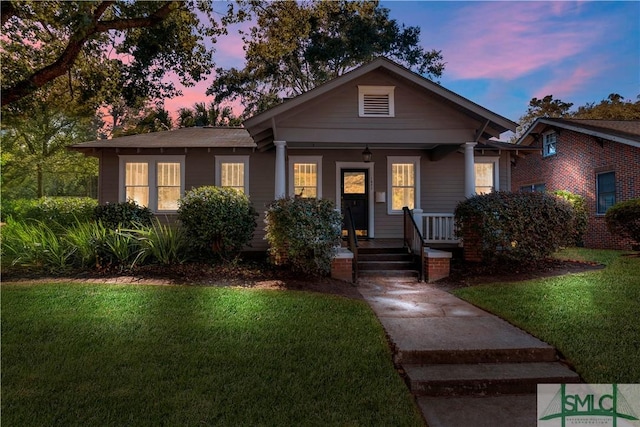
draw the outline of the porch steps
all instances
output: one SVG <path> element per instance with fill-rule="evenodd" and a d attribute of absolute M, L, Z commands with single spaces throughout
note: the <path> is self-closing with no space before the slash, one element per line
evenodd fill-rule
<path fill-rule="evenodd" d="M 358 251 L 358 273 L 360 277 L 386 277 L 409 278 L 419 279 L 419 272 L 412 255 L 408 253 L 407 249 L 402 247 L 382 248 L 373 248 L 360 248 Z"/>

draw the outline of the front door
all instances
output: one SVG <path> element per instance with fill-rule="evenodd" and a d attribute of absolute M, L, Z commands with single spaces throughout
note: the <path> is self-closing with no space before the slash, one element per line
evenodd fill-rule
<path fill-rule="evenodd" d="M 368 209 L 369 204 L 368 181 L 368 169 L 341 169 L 341 203 L 343 218 L 347 213 L 347 207 L 351 209 L 351 213 L 357 237 L 368 237 L 369 221 Z M 343 222 L 343 234 L 346 234 L 346 228 Z"/>

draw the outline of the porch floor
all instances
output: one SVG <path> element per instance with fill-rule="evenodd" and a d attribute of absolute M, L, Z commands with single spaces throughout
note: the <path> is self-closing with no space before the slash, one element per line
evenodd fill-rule
<path fill-rule="evenodd" d="M 376 238 L 372 239 L 358 239 L 358 248 L 380 248 L 384 249 L 391 248 L 399 248 L 404 247 L 404 240 L 401 238 Z M 460 247 L 458 244 L 444 243 L 427 243 L 426 246 L 435 249 L 447 250 L 452 252 Z M 343 239 L 342 243 L 342 247 L 348 247 L 348 241 Z"/>

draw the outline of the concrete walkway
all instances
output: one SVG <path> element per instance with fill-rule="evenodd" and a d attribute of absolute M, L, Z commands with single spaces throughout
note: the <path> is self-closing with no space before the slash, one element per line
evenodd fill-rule
<path fill-rule="evenodd" d="M 358 289 L 382 323 L 394 348 L 394 360 L 406 373 L 408 386 L 415 396 L 429 427 L 536 426 L 536 388 L 538 383 L 563 383 L 580 381 L 578 375 L 558 362 L 554 348 L 499 318 L 429 284 L 416 282 L 415 280 L 379 277 L 359 280 Z"/>

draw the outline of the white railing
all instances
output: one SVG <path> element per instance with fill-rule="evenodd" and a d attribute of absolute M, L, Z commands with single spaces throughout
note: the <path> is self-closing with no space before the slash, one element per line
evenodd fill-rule
<path fill-rule="evenodd" d="M 415 221 L 421 229 L 420 232 L 421 232 L 425 243 L 436 243 L 459 244 L 461 240 L 456 236 L 455 229 L 454 213 L 422 213 L 419 209 L 414 209 L 413 214 Z"/>

